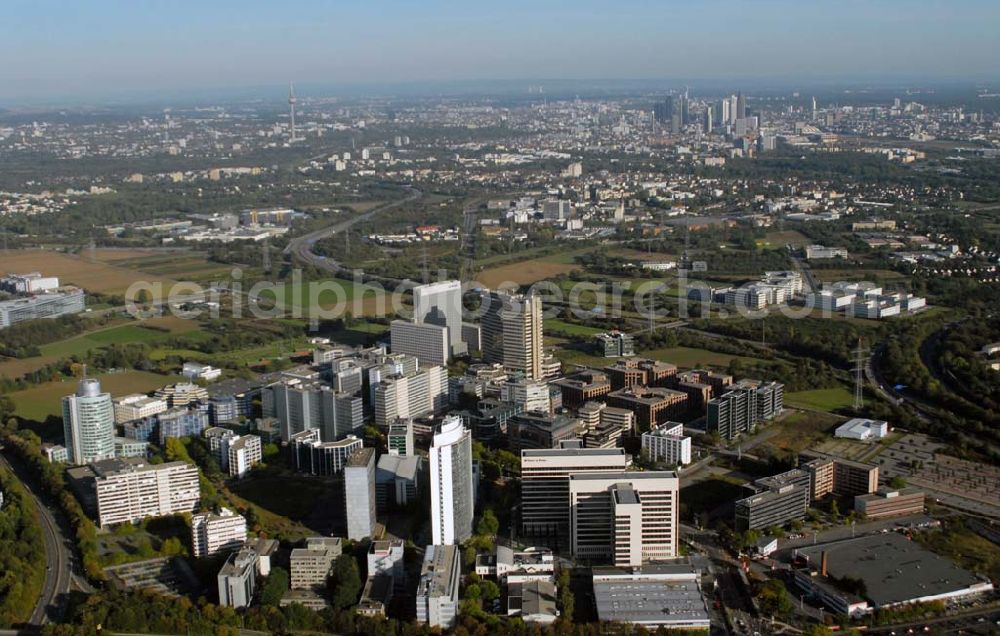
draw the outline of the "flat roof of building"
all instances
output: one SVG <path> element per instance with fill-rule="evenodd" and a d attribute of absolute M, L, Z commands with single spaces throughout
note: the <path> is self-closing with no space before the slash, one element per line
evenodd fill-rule
<path fill-rule="evenodd" d="M 453 586 L 458 586 L 458 581 L 451 579 L 455 569 L 454 564 L 455 560 L 459 558 L 457 546 L 452 545 L 428 545 L 426 549 L 421 571 L 421 577 L 417 593 L 430 597 L 443 596 L 450 596 Z"/>
<path fill-rule="evenodd" d="M 672 471 L 623 471 L 619 472 L 581 473 L 569 474 L 569 480 L 574 481 L 601 480 L 613 480 L 625 482 L 632 482 L 640 480 L 671 478 L 677 478 L 676 472 Z"/>
<path fill-rule="evenodd" d="M 982 581 L 976 575 L 960 567 L 950 560 L 938 555 L 897 533 L 887 533 L 867 536 L 797 549 L 798 553 L 807 557 L 814 566 L 819 567 L 823 552 L 827 552 L 827 571 L 829 576 L 839 578 L 847 576 L 861 579 L 866 585 L 866 596 L 877 608 L 927 597 L 937 596 L 965 589 Z"/>
<path fill-rule="evenodd" d="M 595 568 L 593 586 L 598 615 L 601 621 L 654 625 L 707 626 L 710 621 L 707 605 L 699 585 L 699 581 L 690 565 L 667 566 L 663 573 L 680 575 L 690 573 L 690 577 L 671 579 L 656 576 L 658 568 L 643 566 L 641 573 L 637 572 L 630 576 L 628 571 L 618 571 L 622 576 L 617 576 L 614 568 Z"/>
<path fill-rule="evenodd" d="M 522 457 L 563 457 L 586 456 L 622 456 L 626 453 L 623 448 L 593 448 L 589 449 L 583 448 L 561 448 L 557 449 L 526 449 L 521 451 Z"/>

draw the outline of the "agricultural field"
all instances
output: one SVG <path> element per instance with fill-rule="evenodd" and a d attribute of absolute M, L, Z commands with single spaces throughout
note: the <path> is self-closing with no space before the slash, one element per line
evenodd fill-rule
<path fill-rule="evenodd" d="M 498 288 L 504 283 L 514 283 L 520 285 L 525 285 L 548 279 L 580 269 L 580 266 L 572 261 L 566 262 L 566 254 L 559 254 L 520 262 L 501 265 L 483 270 L 477 274 L 476 280 L 484 286 L 491 288 Z"/>
<path fill-rule="evenodd" d="M 758 247 L 775 249 L 790 245 L 796 248 L 811 244 L 811 240 L 800 232 L 793 230 L 787 231 L 778 231 L 768 232 L 763 240 L 757 240 Z"/>
<path fill-rule="evenodd" d="M 42 421 L 50 415 L 61 417 L 61 398 L 74 392 L 76 388 L 76 380 L 68 380 L 50 382 L 9 394 L 16 407 L 15 415 L 27 420 Z M 103 390 L 117 396 L 132 393 L 145 393 L 181 380 L 180 376 L 168 376 L 139 371 L 126 371 L 128 372 L 103 374 L 96 376 L 101 382 Z"/>
<path fill-rule="evenodd" d="M 87 291 L 122 295 L 132 283 L 143 281 L 150 282 L 160 282 L 168 286 L 177 279 L 122 266 L 118 263 L 102 262 L 96 259 L 91 261 L 86 250 L 81 256 L 50 250 L 17 250 L 6 253 L 3 258 L 3 271 L 18 272 L 40 272 L 44 275 L 58 276 L 62 284 L 76 285 Z"/>
<path fill-rule="evenodd" d="M 202 253 L 189 250 L 95 250 L 95 258 L 119 266 L 177 280 L 207 282 L 229 280 L 234 265 L 209 261 Z"/>
<path fill-rule="evenodd" d="M 48 357 L 61 358 L 85 353 L 90 350 L 112 344 L 141 343 L 150 343 L 167 338 L 169 334 L 157 330 L 146 328 L 138 324 L 131 323 L 99 330 L 54 343 L 47 344 L 40 347 L 43 356 Z"/>
<path fill-rule="evenodd" d="M 272 288 L 262 289 L 259 295 L 263 299 L 276 301 L 289 312 L 300 312 L 303 317 L 309 318 L 309 310 L 319 309 L 329 311 L 335 308 L 339 302 L 344 303 L 343 310 L 355 316 L 384 314 L 388 316 L 392 309 L 390 299 L 386 291 L 377 286 L 357 283 L 338 278 L 332 278 L 322 282 L 295 284 L 291 283 L 277 284 Z"/>
<path fill-rule="evenodd" d="M 839 409 L 852 407 L 853 403 L 853 394 L 847 389 L 843 387 L 830 388 L 802 391 L 785 394 L 784 401 L 786 405 L 813 411 L 833 412 Z"/>

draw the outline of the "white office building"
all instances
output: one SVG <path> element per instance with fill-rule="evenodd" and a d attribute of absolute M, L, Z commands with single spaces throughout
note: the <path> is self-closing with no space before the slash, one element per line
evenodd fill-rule
<path fill-rule="evenodd" d="M 231 550 L 242 546 L 247 538 L 247 527 L 245 518 L 241 515 L 237 514 L 226 508 L 222 508 L 218 513 L 202 513 L 192 516 L 191 527 L 192 555 L 197 558 L 213 555 L 218 552 Z"/>
<path fill-rule="evenodd" d="M 166 400 L 141 394 L 132 394 L 113 399 L 114 416 L 116 425 L 126 422 L 146 418 L 166 411 L 168 407 Z"/>
<path fill-rule="evenodd" d="M 224 441 L 225 453 L 227 458 L 226 469 L 230 476 L 242 478 L 249 472 L 252 467 L 262 461 L 262 447 L 261 438 L 256 435 L 244 435 L 230 437 Z"/>
<path fill-rule="evenodd" d="M 660 462 L 670 465 L 686 465 L 691 463 L 691 438 L 684 435 L 683 424 L 675 422 L 668 422 L 642 434 L 642 449 L 647 455 L 649 461 Z"/>
<path fill-rule="evenodd" d="M 628 567 L 675 558 L 678 554 L 679 485 L 676 473 L 664 471 L 644 471 L 639 472 L 571 474 L 569 478 L 572 550 L 577 559 Z"/>
<path fill-rule="evenodd" d="M 344 470 L 344 489 L 348 539 L 359 540 L 375 535 L 376 517 L 376 465 L 374 448 L 358 448 L 347 460 Z"/>
<path fill-rule="evenodd" d="M 416 357 L 422 365 L 446 365 L 450 358 L 449 328 L 440 325 L 429 323 L 420 323 L 413 321 L 395 320 L 391 322 L 390 331 L 391 348 L 394 353 L 404 353 Z"/>
<path fill-rule="evenodd" d="M 439 432 L 434 435 L 430 455 L 431 512 L 433 542 L 437 545 L 452 545 L 461 543 L 471 537 L 474 511 L 474 485 L 473 481 L 471 433 L 463 426 L 461 418 L 452 415 L 444 421 Z"/>
<path fill-rule="evenodd" d="M 385 429 L 399 418 L 415 418 L 431 414 L 440 413 L 447 405 L 448 390 L 447 371 L 443 366 L 431 366 L 407 375 L 400 374 L 384 377 L 374 388 L 374 405 L 375 425 Z"/>
<path fill-rule="evenodd" d="M 451 356 L 466 353 L 467 347 L 462 338 L 462 287 L 460 281 L 453 280 L 416 286 L 413 290 L 414 319 L 417 323 L 438 325 L 447 328 L 447 335 Z M 394 343 L 392 351 L 396 351 Z"/>
<path fill-rule="evenodd" d="M 92 501 L 96 506 L 98 525 L 103 526 L 122 523 L 136 523 L 146 518 L 165 516 L 198 510 L 200 496 L 200 485 L 197 467 L 181 461 L 153 465 L 137 458 L 103 460 L 74 470 L 69 475 L 80 484 L 78 489 L 86 492 L 84 499 Z"/>
<path fill-rule="evenodd" d="M 100 380 L 87 378 L 80 381 L 76 393 L 62 399 L 63 410 L 64 444 L 67 449 L 69 462 L 80 465 L 115 457 L 114 439 L 115 435 L 114 409 L 110 394 L 101 391 Z"/>

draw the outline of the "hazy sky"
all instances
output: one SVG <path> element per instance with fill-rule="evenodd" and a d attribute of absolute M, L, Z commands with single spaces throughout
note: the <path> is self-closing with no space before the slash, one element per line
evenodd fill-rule
<path fill-rule="evenodd" d="M 0 102 L 73 96 L 90 98 L 139 91 L 193 90 L 288 83 L 376 83 L 445 80 L 562 78 L 723 79 L 744 77 L 794 80 L 893 77 L 948 79 L 1000 78 L 1000 0 L 622 0 L 601 2 L 590 0 L 370 0 L 358 2 L 299 0 L 0 0 Z"/>

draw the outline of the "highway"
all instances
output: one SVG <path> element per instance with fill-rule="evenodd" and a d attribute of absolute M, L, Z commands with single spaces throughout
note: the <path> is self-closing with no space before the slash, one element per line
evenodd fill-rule
<path fill-rule="evenodd" d="M 63 604 L 76 579 L 73 570 L 73 557 L 69 548 L 73 543 L 56 520 L 53 514 L 41 500 L 32 486 L 6 458 L 0 455 L 0 462 L 19 478 L 35 503 L 43 533 L 46 557 L 46 572 L 40 599 L 29 620 L 29 625 L 38 627 L 61 615 Z M 90 592 L 90 587 L 84 583 L 80 588 Z"/>
<path fill-rule="evenodd" d="M 42 538 L 45 542 L 45 580 L 42 586 L 42 593 L 28 623 L 38 628 L 59 615 L 62 597 L 69 593 L 70 583 L 73 576 L 70 553 L 66 548 L 65 539 L 60 533 L 59 528 L 51 513 L 32 488 L 14 469 L 4 456 L 0 454 L 0 463 L 18 477 L 25 489 L 30 495 L 38 512 L 38 520 L 42 527 Z"/>
<path fill-rule="evenodd" d="M 298 260 L 319 269 L 335 274 L 346 270 L 339 262 L 314 253 L 312 249 L 316 242 L 334 235 L 384 212 L 414 201 L 422 197 L 424 193 L 407 185 L 405 189 L 411 193 L 403 199 L 382 204 L 364 213 L 351 218 L 290 240 L 284 251 L 285 255 L 291 255 Z"/>

